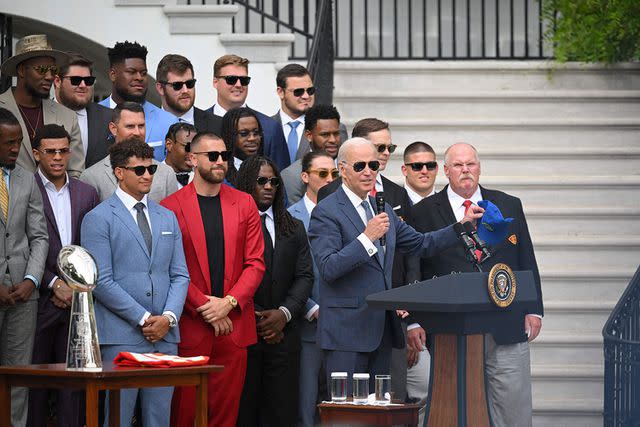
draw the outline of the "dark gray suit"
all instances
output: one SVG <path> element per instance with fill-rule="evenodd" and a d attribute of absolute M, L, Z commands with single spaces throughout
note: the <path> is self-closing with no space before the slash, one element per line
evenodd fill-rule
<path fill-rule="evenodd" d="M 0 232 L 3 237 L 0 247 L 0 272 L 2 272 L 2 282 L 0 286 L 10 286 L 24 280 L 26 276 L 32 276 L 41 283 L 48 251 L 48 237 L 42 197 L 33 175 L 17 165 L 10 173 L 9 186 L 9 206 L 8 219 L 4 220 L 4 215 L 0 213 Z M 16 302 L 14 306 L 0 305 L 0 365 L 22 365 L 31 363 L 36 322 L 38 291 L 34 290 L 27 302 Z M 13 388 L 11 392 L 12 426 L 26 426 L 28 396 L 26 388 Z M 0 170 L 0 180 L 4 178 Z"/>
<path fill-rule="evenodd" d="M 85 156 L 85 168 L 88 168 L 107 156 L 109 147 L 113 144 L 113 140 L 109 130 L 108 125 L 111 120 L 112 114 L 112 110 L 97 103 L 90 103 L 86 106 L 87 116 L 87 121 L 88 137 L 87 148 Z"/>

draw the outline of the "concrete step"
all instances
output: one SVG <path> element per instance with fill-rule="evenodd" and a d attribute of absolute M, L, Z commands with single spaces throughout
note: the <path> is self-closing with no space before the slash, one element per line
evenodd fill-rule
<path fill-rule="evenodd" d="M 541 398 L 533 401 L 533 427 L 602 427 L 603 423 L 602 416 L 603 405 L 601 400 L 595 399 L 590 399 L 570 400 L 566 398 L 555 400 Z"/>
<path fill-rule="evenodd" d="M 625 290 L 634 274 L 633 270 L 626 271 L 622 270 L 601 269 L 597 270 L 589 267 L 573 270 L 567 269 L 554 271 L 550 269 L 541 270 L 541 277 L 543 297 L 545 301 L 575 301 L 579 302 L 602 301 L 617 301 Z"/>
<path fill-rule="evenodd" d="M 546 364 L 542 366 L 532 366 L 531 372 L 532 378 L 532 392 L 533 402 L 542 401 L 584 401 L 594 405 L 593 410 L 601 410 L 604 390 L 603 370 L 599 366 L 574 364 L 570 365 L 554 365 Z M 599 406 L 595 406 L 599 402 Z"/>
<path fill-rule="evenodd" d="M 526 207 L 525 212 L 531 234 L 535 237 L 544 234 L 558 236 L 622 236 L 631 235 L 640 236 L 640 208 L 623 208 L 607 207 L 583 209 L 577 208 L 555 208 L 551 207 L 539 208 Z"/>
<path fill-rule="evenodd" d="M 480 89 L 485 91 L 530 90 L 635 90 L 640 89 L 640 64 L 621 64 L 613 67 L 593 64 L 570 63 L 562 65 L 554 65 L 552 71 L 548 61 L 406 61 L 394 60 L 392 61 L 336 61 L 335 66 L 335 87 L 337 91 L 346 90 L 355 92 L 359 90 L 366 91 L 375 88 L 382 92 L 392 92 L 396 91 L 422 93 L 432 91 L 474 91 Z"/>
<path fill-rule="evenodd" d="M 357 90 L 337 91 L 334 95 L 334 101 L 341 114 L 347 117 L 374 117 L 380 114 L 380 106 L 384 105 L 384 120 L 402 119 L 407 116 L 407 107 L 411 105 L 411 115 L 431 119 L 472 118 L 491 119 L 520 118 L 595 117 L 601 119 L 606 118 L 637 117 L 640 112 L 640 91 L 593 91 L 571 90 L 544 91 L 478 90 L 466 92 L 438 92 L 417 93 L 411 88 L 405 92 L 394 91 L 388 92 L 365 92 Z"/>
<path fill-rule="evenodd" d="M 541 333 L 530 345 L 531 357 L 531 362 L 533 366 L 560 365 L 592 365 L 602 368 L 604 363 L 603 350 L 603 339 L 601 333 L 595 331 L 576 334 L 565 332 L 556 332 L 547 330 L 546 320 L 545 316 Z"/>
<path fill-rule="evenodd" d="M 543 323 L 545 332 L 560 333 L 573 333 L 577 334 L 590 333 L 596 333 L 602 330 L 617 301 L 610 300 L 606 301 L 583 302 L 563 301 L 555 301 L 545 300 L 544 308 L 545 312 Z"/>

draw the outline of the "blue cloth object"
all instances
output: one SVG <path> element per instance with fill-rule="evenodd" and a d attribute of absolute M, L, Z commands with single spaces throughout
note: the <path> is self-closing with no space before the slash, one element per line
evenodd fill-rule
<path fill-rule="evenodd" d="M 497 206 L 488 200 L 482 200 L 478 202 L 478 206 L 482 207 L 485 211 L 478 225 L 477 230 L 479 237 L 487 243 L 487 244 L 492 245 L 499 243 L 505 239 L 507 235 L 509 225 L 513 220 L 513 218 L 504 218 L 501 212 Z"/>
<path fill-rule="evenodd" d="M 287 143 L 289 154 L 290 160 L 292 164 L 295 161 L 298 148 L 299 141 L 297 132 L 296 128 L 300 125 L 300 121 L 295 120 L 288 123 L 291 129 L 290 133 L 288 134 Z"/>

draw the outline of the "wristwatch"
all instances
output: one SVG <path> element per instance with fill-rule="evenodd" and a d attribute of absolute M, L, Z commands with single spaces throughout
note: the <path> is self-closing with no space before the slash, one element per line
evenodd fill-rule
<path fill-rule="evenodd" d="M 238 303 L 236 299 L 236 298 L 231 295 L 227 295 L 226 298 L 229 303 L 233 309 L 237 307 Z"/>
<path fill-rule="evenodd" d="M 163 314 L 163 315 L 169 322 L 169 327 L 172 328 L 176 327 L 177 326 L 177 322 L 176 321 L 173 317 L 173 316 L 167 314 Z"/>

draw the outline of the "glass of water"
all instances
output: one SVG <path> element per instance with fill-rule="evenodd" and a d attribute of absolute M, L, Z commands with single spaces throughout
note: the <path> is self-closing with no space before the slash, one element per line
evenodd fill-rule
<path fill-rule="evenodd" d="M 391 375 L 375 375 L 375 399 L 376 403 L 381 404 L 387 404 L 391 402 Z"/>
<path fill-rule="evenodd" d="M 347 380 L 348 376 L 347 372 L 331 372 L 331 400 L 335 402 L 342 402 L 346 401 L 347 393 Z"/>
<path fill-rule="evenodd" d="M 363 403 L 367 403 L 368 399 L 369 391 L 369 380 L 370 376 L 369 373 L 353 373 L 353 402 L 362 404 Z"/>

